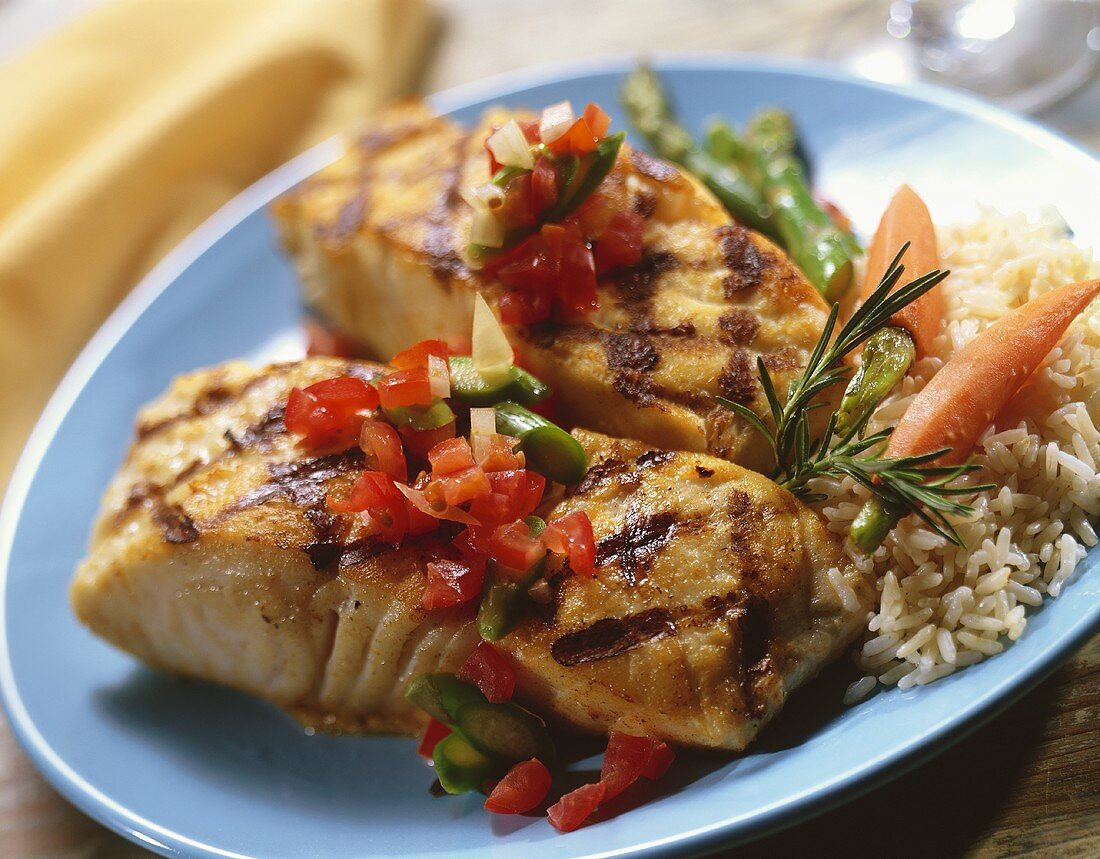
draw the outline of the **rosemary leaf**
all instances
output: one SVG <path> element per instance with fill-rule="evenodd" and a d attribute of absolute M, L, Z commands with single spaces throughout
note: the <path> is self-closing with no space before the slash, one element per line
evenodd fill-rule
<path fill-rule="evenodd" d="M 917 514 L 928 526 L 948 540 L 961 545 L 961 537 L 948 517 L 965 518 L 974 511 L 956 498 L 990 488 L 986 485 L 952 486 L 955 481 L 979 467 L 969 463 L 945 466 L 933 464 L 951 450 L 946 449 L 900 458 L 884 457 L 892 429 L 864 434 L 874 407 L 837 436 L 837 412 L 831 413 L 822 436 L 812 435 L 809 418 L 812 411 L 826 405 L 817 399 L 833 386 L 847 381 L 850 371 L 843 359 L 889 323 L 894 314 L 939 284 L 949 272 L 937 270 L 927 273 L 896 290 L 905 270 L 901 262 L 909 245 L 905 243 L 894 258 L 875 290 L 838 330 L 839 306 L 834 304 L 802 374 L 791 382 L 782 399 L 762 358 L 757 361 L 759 380 L 769 408 L 772 426 L 748 407 L 719 396 L 716 401 L 742 418 L 767 439 L 776 456 L 775 480 L 805 500 L 824 500 L 824 496 L 807 488 L 813 478 L 850 476 L 894 511 Z"/>

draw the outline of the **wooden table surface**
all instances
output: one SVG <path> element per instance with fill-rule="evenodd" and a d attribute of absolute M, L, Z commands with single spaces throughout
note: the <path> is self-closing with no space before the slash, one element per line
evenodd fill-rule
<path fill-rule="evenodd" d="M 843 856 L 1100 857 L 1100 640 L 1098 636 L 1049 679 L 1002 715 L 945 754 L 864 797 L 789 830 L 722 854 L 729 857 Z M 643 53 L 660 50 L 735 50 L 817 57 L 832 45 L 841 19 L 876 27 L 886 4 L 843 0 L 682 0 L 662 3 L 631 0 L 441 0 L 442 26 L 421 87 L 427 92 L 531 64 L 611 53 Z M 41 856 L 98 859 L 149 856 L 145 851 L 113 835 L 68 805 L 36 773 L 0 718 L 0 858 Z M 0 23 L 5 23 L 0 53 L 19 43 L 20 27 L 29 39 L 91 0 L 8 0 L 0 9 Z M 1091 146 L 1100 148 L 1100 82 L 1039 117 Z"/>

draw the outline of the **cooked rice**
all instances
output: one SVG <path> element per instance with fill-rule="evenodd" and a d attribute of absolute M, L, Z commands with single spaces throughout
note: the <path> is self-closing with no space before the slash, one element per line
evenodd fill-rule
<path fill-rule="evenodd" d="M 964 480 L 996 486 L 967 500 L 976 510 L 971 520 L 954 522 L 967 547 L 951 545 L 914 516 L 905 518 L 870 560 L 853 553 L 853 560 L 876 578 L 879 593 L 862 645 L 853 656 L 864 675 L 849 687 L 844 700 L 853 704 L 882 684 L 906 688 L 923 685 L 996 654 L 1026 630 L 1026 610 L 1060 594 L 1098 536 L 1095 523 L 1100 514 L 1100 314 L 1099 301 L 1077 320 L 1016 403 L 1005 411 L 1013 416 L 987 432 L 974 454 L 982 469 Z M 995 320 L 1034 297 L 1060 285 L 1097 275 L 1091 254 L 1066 239 L 1064 224 L 1054 217 L 1036 221 L 986 210 L 975 223 L 942 229 L 939 241 L 950 276 L 944 283 L 947 325 L 935 343 L 934 354 L 921 360 L 900 387 L 882 404 L 871 421 L 872 431 L 897 422 L 913 398 L 948 356 Z M 828 496 L 819 506 L 833 531 L 846 535 L 868 492 L 854 480 L 815 480 L 812 488 Z M 842 577 L 833 582 L 842 601 L 847 598 Z"/>

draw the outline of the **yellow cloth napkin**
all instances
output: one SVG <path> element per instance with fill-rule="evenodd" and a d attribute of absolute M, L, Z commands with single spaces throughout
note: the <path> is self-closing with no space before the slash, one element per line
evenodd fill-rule
<path fill-rule="evenodd" d="M 0 487 L 4 484 L 25 437 L 51 391 L 83 343 L 138 279 L 189 231 L 240 190 L 302 150 L 344 128 L 413 85 L 431 34 L 433 15 L 425 0 L 114 0 L 86 14 L 0 68 L 0 387 L 4 397 L 0 425 Z"/>

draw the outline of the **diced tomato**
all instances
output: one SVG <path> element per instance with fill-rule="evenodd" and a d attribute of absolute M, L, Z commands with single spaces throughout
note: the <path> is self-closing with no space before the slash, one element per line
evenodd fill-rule
<path fill-rule="evenodd" d="M 596 138 L 601 139 L 605 137 L 610 127 L 610 117 L 604 110 L 594 103 L 588 103 L 582 115 L 589 128 Z"/>
<path fill-rule="evenodd" d="M 504 197 L 500 206 L 496 211 L 496 216 L 507 229 L 520 229 L 532 227 L 536 224 L 536 211 L 534 204 L 532 174 L 528 172 L 516 176 L 509 181 L 504 189 Z"/>
<path fill-rule="evenodd" d="M 596 241 L 607 227 L 619 210 L 616 203 L 606 195 L 597 191 L 590 195 L 573 214 L 569 216 L 564 223 L 569 224 L 575 223 L 579 229 L 582 237 L 587 241 Z"/>
<path fill-rule="evenodd" d="M 517 438 L 498 433 L 494 433 L 489 439 L 489 443 L 478 463 L 488 472 L 519 469 L 521 467 L 520 459 L 513 451 L 518 442 Z"/>
<path fill-rule="evenodd" d="M 446 504 L 451 505 L 458 505 L 471 501 L 487 497 L 492 493 L 492 486 L 483 469 L 478 466 L 473 466 L 462 471 L 438 478 L 434 477 L 426 490 L 426 494 L 434 491 L 439 493 Z M 429 496 L 431 501 L 435 504 L 437 498 Z"/>
<path fill-rule="evenodd" d="M 598 308 L 597 288 L 595 262 L 591 248 L 578 236 L 564 245 L 558 299 L 563 308 L 572 313 L 582 314 L 592 312 Z"/>
<path fill-rule="evenodd" d="M 660 741 L 612 730 L 609 737 L 601 771 L 601 781 L 605 787 L 605 799 L 609 799 L 622 793 L 642 776 L 652 760 L 658 745 L 668 748 Z"/>
<path fill-rule="evenodd" d="M 509 701 L 513 696 L 516 684 L 516 675 L 514 667 L 507 657 L 487 641 L 480 641 L 457 673 L 458 678 L 476 685 L 491 703 L 503 703 Z"/>
<path fill-rule="evenodd" d="M 504 567 L 516 571 L 528 571 L 545 556 L 546 548 L 538 539 L 531 537 L 528 525 L 521 518 L 510 523 L 499 526 L 494 532 L 489 544 L 489 553 L 491 558 Z"/>
<path fill-rule="evenodd" d="M 543 156 L 536 161 L 534 170 L 531 176 L 531 203 L 534 213 L 538 216 L 549 209 L 557 203 L 559 195 L 557 170 L 554 161 L 550 158 Z"/>
<path fill-rule="evenodd" d="M 422 607 L 429 610 L 450 607 L 467 602 L 480 595 L 484 579 L 484 564 L 468 564 L 451 560 L 441 560 L 427 563 L 427 580 L 421 603 Z"/>
<path fill-rule="evenodd" d="M 442 520 L 416 508 L 406 497 L 408 518 L 408 527 L 407 536 L 413 538 L 433 533 L 439 528 Z"/>
<path fill-rule="evenodd" d="M 433 429 L 418 431 L 409 427 L 402 427 L 399 431 L 408 453 L 422 460 L 426 459 L 430 450 L 441 442 L 455 437 L 456 424 L 453 420 L 440 427 Z"/>
<path fill-rule="evenodd" d="M 544 225 L 540 231 L 522 242 L 519 246 L 525 253 L 515 255 L 496 271 L 496 276 L 504 286 L 513 289 L 522 289 L 547 290 L 551 295 L 557 284 L 561 270 L 561 235 L 564 231 L 560 225 Z"/>
<path fill-rule="evenodd" d="M 663 776 L 667 771 L 675 759 L 675 753 L 667 744 L 659 740 L 653 740 L 654 746 L 650 760 L 643 772 L 646 779 L 655 780 Z"/>
<path fill-rule="evenodd" d="M 365 420 L 360 433 L 360 446 L 370 459 L 367 464 L 374 470 L 381 471 L 404 483 L 408 478 L 406 461 L 400 437 L 392 425 L 381 421 Z"/>
<path fill-rule="evenodd" d="M 506 295 L 500 311 L 506 322 L 527 324 L 536 320 L 548 309 L 542 296 L 549 294 L 566 311 L 572 314 L 589 312 L 597 308 L 595 263 L 593 255 L 576 222 L 568 221 L 562 224 L 546 224 L 535 234 L 520 244 L 521 252 L 510 252 L 506 261 L 492 272 L 502 284 L 515 292 Z M 520 298 L 507 298 L 519 292 Z"/>
<path fill-rule="evenodd" d="M 576 511 L 565 516 L 550 521 L 542 533 L 542 540 L 550 551 L 568 556 L 569 566 L 577 575 L 592 576 L 595 572 L 595 540 L 591 522 L 586 511 Z"/>
<path fill-rule="evenodd" d="M 459 437 L 444 440 L 433 447 L 428 453 L 428 459 L 431 464 L 433 476 L 445 476 L 463 471 L 476 465 L 469 442 L 465 438 Z"/>
<path fill-rule="evenodd" d="M 498 307 L 502 323 L 510 325 L 529 325 L 545 321 L 551 317 L 552 300 L 548 292 L 544 290 L 535 291 L 528 290 L 521 292 L 515 291 L 503 293 L 498 302 Z"/>
<path fill-rule="evenodd" d="M 505 814 L 515 814 L 527 812 L 539 806 L 544 800 L 550 789 L 552 777 L 546 766 L 539 759 L 532 759 L 516 764 L 496 785 L 485 802 L 484 807 L 491 812 Z"/>
<path fill-rule="evenodd" d="M 472 562 L 479 561 L 483 563 L 487 560 L 489 551 L 488 544 L 492 534 L 492 530 L 481 527 L 470 526 L 458 534 L 454 539 L 452 543 L 462 557 L 466 560 Z"/>
<path fill-rule="evenodd" d="M 614 215 L 600 236 L 595 248 L 596 271 L 601 274 L 617 269 L 635 265 L 642 259 L 644 220 L 641 215 L 630 211 L 620 211 Z"/>
<path fill-rule="evenodd" d="M 564 155 L 569 154 L 582 156 L 595 151 L 599 142 L 583 115 L 576 120 L 565 133 L 546 146 L 554 155 Z"/>
<path fill-rule="evenodd" d="M 355 377 L 345 376 L 318 382 L 303 389 L 295 387 L 290 393 L 285 411 L 284 420 L 289 432 L 303 436 L 302 443 L 310 448 L 337 447 L 351 447 L 357 439 L 364 413 L 376 408 L 380 402 L 378 392 L 366 382 Z"/>
<path fill-rule="evenodd" d="M 488 141 L 499 129 L 500 125 L 493 125 L 483 143 L 483 146 L 489 158 L 489 170 L 490 176 L 494 175 L 500 170 L 502 166 L 496 159 L 488 145 Z"/>
<path fill-rule="evenodd" d="M 388 408 L 431 404 L 434 399 L 426 366 L 410 369 L 396 371 L 385 376 L 380 380 L 378 391 L 382 407 Z"/>
<path fill-rule="evenodd" d="M 433 718 L 430 721 L 422 737 L 417 749 L 417 754 L 430 760 L 432 759 L 435 747 L 439 742 L 451 733 L 451 729 L 446 725 Z"/>
<path fill-rule="evenodd" d="M 408 506 L 404 495 L 396 488 L 393 478 L 387 474 L 375 471 L 366 471 L 360 475 L 346 499 L 327 498 L 327 506 L 336 513 L 366 513 L 370 518 L 369 535 L 381 537 L 383 541 L 398 545 L 407 534 L 409 522 Z"/>
<path fill-rule="evenodd" d="M 389 363 L 397 369 L 404 370 L 428 367 L 428 357 L 433 355 L 445 360 L 450 356 L 451 351 L 447 343 L 441 340 L 435 339 L 421 341 L 395 355 Z"/>
<path fill-rule="evenodd" d="M 354 342 L 314 319 L 307 319 L 304 324 L 307 343 L 306 352 L 309 357 L 324 356 L 349 358 L 358 356 L 359 351 Z"/>
<path fill-rule="evenodd" d="M 470 513 L 484 525 L 492 527 L 504 524 L 531 514 L 541 501 L 545 489 L 546 481 L 542 475 L 529 470 L 519 469 L 515 470 L 488 472 L 487 476 L 492 488 L 491 492 L 488 496 L 474 501 L 470 508 Z"/>
<path fill-rule="evenodd" d="M 539 128 L 539 124 L 538 120 L 523 120 L 517 122 L 528 143 L 536 143 L 540 142 Z"/>
<path fill-rule="evenodd" d="M 605 789 L 601 781 L 597 783 L 584 785 L 566 794 L 556 803 L 548 809 L 547 815 L 550 823 L 561 832 L 568 832 L 579 828 L 604 799 Z"/>

